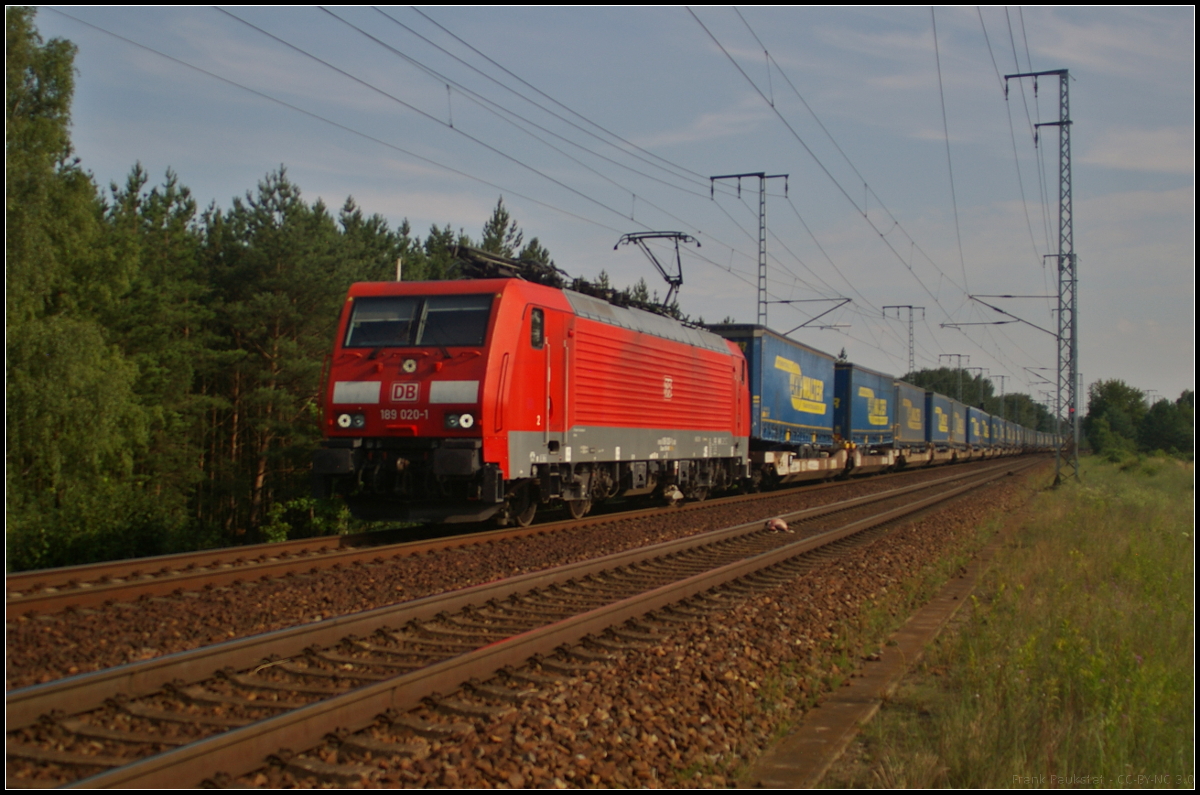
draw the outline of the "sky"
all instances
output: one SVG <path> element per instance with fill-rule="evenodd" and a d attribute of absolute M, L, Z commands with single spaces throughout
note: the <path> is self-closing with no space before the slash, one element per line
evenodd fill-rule
<path fill-rule="evenodd" d="M 618 287 L 643 279 L 662 295 L 667 288 L 640 250 L 616 242 L 627 232 L 678 231 L 697 239 L 682 248 L 681 309 L 695 319 L 756 321 L 760 179 L 709 179 L 729 174 L 787 175 L 765 180 L 768 302 L 769 326 L 813 346 L 897 376 L 908 370 L 908 309 L 912 305 L 915 367 L 972 366 L 1008 393 L 1023 392 L 1052 405 L 1059 239 L 1059 127 L 1060 107 L 1059 76 L 1008 80 L 1014 73 L 1068 69 L 1073 237 L 1077 257 L 1079 367 L 1083 380 L 1121 379 L 1161 399 L 1194 388 L 1195 284 L 1194 126 L 1195 16 L 1191 6 L 1154 8 L 684 8 L 173 8 L 41 7 L 35 22 L 44 39 L 64 37 L 79 46 L 72 135 L 77 154 L 101 187 L 123 182 L 136 162 L 159 184 L 172 169 L 203 206 L 227 207 L 281 165 L 309 202 L 319 198 L 335 212 L 348 200 L 420 235 L 446 224 L 476 238 L 500 197 L 528 238 L 537 237 L 563 271 L 592 279 L 604 270 Z M 659 259 L 674 259 L 674 249 L 656 244 Z"/>

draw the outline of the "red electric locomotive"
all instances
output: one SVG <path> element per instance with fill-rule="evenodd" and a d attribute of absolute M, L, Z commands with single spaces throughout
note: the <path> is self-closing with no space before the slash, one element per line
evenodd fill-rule
<path fill-rule="evenodd" d="M 737 346 L 717 336 L 649 312 L 614 305 L 588 295 L 509 277 L 457 281 L 366 283 L 353 285 L 343 309 L 324 396 L 324 443 L 314 457 L 314 492 L 319 496 L 341 494 L 360 518 L 426 521 L 478 521 L 493 517 L 501 524 L 529 524 L 539 505 L 562 503 L 578 518 L 595 502 L 612 497 L 664 492 L 698 499 L 747 475 L 749 401 L 745 359 Z"/>

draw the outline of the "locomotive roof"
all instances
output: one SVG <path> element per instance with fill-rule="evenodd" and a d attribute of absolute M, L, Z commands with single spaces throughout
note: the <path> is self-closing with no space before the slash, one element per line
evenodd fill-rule
<path fill-rule="evenodd" d="M 605 323 L 724 354 L 730 351 L 723 337 L 701 329 L 685 325 L 673 319 L 635 308 L 617 306 L 603 300 L 567 289 L 561 289 L 577 315 Z"/>

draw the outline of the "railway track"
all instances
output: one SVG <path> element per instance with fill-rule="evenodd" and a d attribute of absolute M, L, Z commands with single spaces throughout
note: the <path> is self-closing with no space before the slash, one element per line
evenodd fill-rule
<path fill-rule="evenodd" d="M 757 522 L 401 604 L 10 692 L 7 699 L 9 784 L 20 786 L 39 780 L 90 786 L 193 786 L 221 771 L 234 776 L 253 770 L 281 748 L 311 748 L 337 727 L 362 728 L 384 712 L 397 735 L 463 731 L 455 720 L 443 725 L 405 713 L 436 692 L 456 694 L 437 700 L 437 711 L 483 721 L 519 702 L 542 679 L 569 672 L 603 654 L 603 646 L 652 642 L 654 633 L 613 627 L 740 578 L 743 591 L 757 579 L 795 576 L 787 570 L 763 571 L 835 543 L 959 495 L 1014 468 L 1008 463 L 804 511 L 790 517 L 793 533 L 768 532 Z M 539 668 L 470 689 L 461 685 L 606 630 L 609 639 L 560 659 L 542 658 Z M 354 777 L 358 772 L 303 755 L 289 758 L 287 764 L 315 775 Z M 399 738 L 391 747 L 377 746 L 375 752 L 406 753 Z M 675 608 L 665 620 L 686 620 L 688 608 Z M 363 748 L 382 741 L 363 737 L 346 741 Z"/>
<path fill-rule="evenodd" d="M 428 527 L 375 533 L 324 537 L 102 563 L 9 574 L 6 578 L 6 609 L 9 615 L 54 613 L 70 608 L 93 608 L 112 603 L 131 602 L 144 597 L 164 596 L 352 565 L 563 531 L 624 519 L 652 516 L 666 509 L 652 508 L 599 514 L 581 520 L 548 522 L 525 528 L 495 530 L 443 537 L 445 531 Z M 686 513 L 718 506 L 760 501 L 765 505 L 798 492 L 787 491 L 742 495 L 677 506 L 673 511 Z M 877 476 L 872 482 L 926 478 L 940 471 L 925 469 Z M 847 487 L 846 480 L 806 486 L 803 493 Z M 429 536 L 418 540 L 393 541 L 400 534 Z"/>

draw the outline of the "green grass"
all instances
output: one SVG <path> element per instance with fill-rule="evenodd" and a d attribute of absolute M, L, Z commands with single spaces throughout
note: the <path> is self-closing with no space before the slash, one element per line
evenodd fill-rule
<path fill-rule="evenodd" d="M 854 753 L 830 775 L 827 785 L 908 787 L 1089 786 L 1192 786 L 1194 782 L 1194 553 L 1193 466 L 1168 458 L 1142 458 L 1117 464 L 1086 458 L 1082 484 L 1045 492 L 1036 499 L 1028 521 L 1008 543 L 985 578 L 959 631 L 946 634 L 931 650 L 919 674 L 910 678 L 867 730 Z"/>

